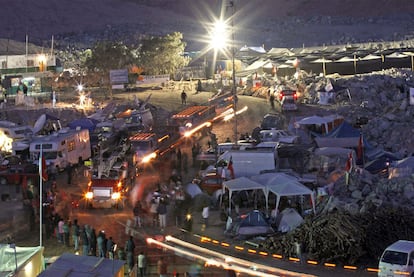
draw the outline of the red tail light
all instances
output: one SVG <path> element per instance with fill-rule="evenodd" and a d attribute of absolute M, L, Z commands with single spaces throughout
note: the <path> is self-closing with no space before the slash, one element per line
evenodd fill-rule
<path fill-rule="evenodd" d="M 294 100 L 296 101 L 298 98 L 298 96 L 295 92 L 293 95 Z"/>
<path fill-rule="evenodd" d="M 281 101 L 283 99 L 284 95 L 284 93 L 280 93 L 279 97 Z"/>

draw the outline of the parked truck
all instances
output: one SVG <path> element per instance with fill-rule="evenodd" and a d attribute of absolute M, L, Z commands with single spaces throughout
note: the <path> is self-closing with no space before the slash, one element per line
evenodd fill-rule
<path fill-rule="evenodd" d="M 66 129 L 61 129 L 59 131 L 46 136 L 41 136 L 34 138 L 30 144 L 30 155 L 33 162 L 38 165 L 39 158 L 41 150 L 46 162 L 47 167 L 55 167 L 59 171 L 63 170 L 68 166 L 79 164 L 91 157 L 91 149 L 89 133 L 87 129 L 78 130 Z"/>
<path fill-rule="evenodd" d="M 223 178 L 228 179 L 242 177 L 248 177 L 259 174 L 265 171 L 276 171 L 276 160 L 277 162 L 276 152 L 272 149 L 253 149 L 239 150 L 230 150 L 225 152 L 217 158 L 217 168 L 211 166 L 206 169 L 202 175 L 206 175 L 212 172 L 218 172 Z M 225 175 L 220 172 L 225 169 Z M 230 162 L 232 164 L 229 166 Z"/>

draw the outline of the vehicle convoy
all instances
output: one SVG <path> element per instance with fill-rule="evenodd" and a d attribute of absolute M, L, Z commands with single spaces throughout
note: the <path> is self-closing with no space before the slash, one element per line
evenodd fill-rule
<path fill-rule="evenodd" d="M 209 127 L 211 124 L 210 120 L 214 118 L 216 114 L 215 110 L 215 106 L 205 106 L 202 105 L 198 106 L 192 106 L 185 109 L 177 113 L 172 116 L 173 125 L 178 125 L 179 127 L 180 134 L 184 136 L 190 136 L 197 131 L 201 130 L 205 127 Z"/>
<path fill-rule="evenodd" d="M 379 268 L 378 277 L 401 276 L 414 276 L 414 241 L 400 240 L 390 245 L 386 248 L 381 256 L 378 268 Z"/>
<path fill-rule="evenodd" d="M 131 146 L 131 150 L 133 154 L 133 161 L 134 165 L 138 168 L 142 168 L 145 164 L 151 160 L 164 155 L 175 149 L 175 148 L 180 142 L 180 134 L 178 130 L 178 126 L 162 126 L 164 127 L 157 126 L 157 132 L 139 132 L 129 137 L 129 142 Z"/>
<path fill-rule="evenodd" d="M 91 149 L 89 133 L 87 129 L 78 130 L 67 129 L 63 129 L 46 136 L 40 136 L 33 139 L 29 148 L 31 159 L 35 164 L 38 164 L 41 150 L 42 154 L 46 161 L 47 168 L 55 167 L 59 171 L 63 170 L 68 166 L 79 164 L 91 157 Z"/>
<path fill-rule="evenodd" d="M 85 199 L 89 208 L 123 208 L 127 194 L 130 188 L 131 176 L 135 172 L 131 172 L 130 163 L 127 153 L 129 150 L 129 145 L 125 143 L 119 146 L 113 151 L 109 153 L 100 153 L 93 162 L 91 170 L 90 179 L 88 183 L 87 191 L 85 195 Z"/>

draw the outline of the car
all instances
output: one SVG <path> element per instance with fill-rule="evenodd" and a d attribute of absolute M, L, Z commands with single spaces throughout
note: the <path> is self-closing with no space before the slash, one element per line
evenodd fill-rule
<path fill-rule="evenodd" d="M 260 136 L 260 141 L 263 142 L 278 142 L 283 143 L 294 144 L 299 142 L 299 136 L 289 134 L 288 132 L 284 130 L 274 129 L 273 128 L 269 130 L 261 130 L 259 134 Z"/>
<path fill-rule="evenodd" d="M 276 89 L 275 90 L 275 99 L 280 103 L 282 112 L 285 111 L 295 111 L 298 109 L 296 103 L 298 99 L 298 94 L 296 90 L 283 86 L 281 86 Z"/>
<path fill-rule="evenodd" d="M 212 195 L 218 190 L 222 190 L 222 186 L 223 182 L 227 179 L 222 178 L 221 174 L 218 173 L 220 172 L 209 172 L 201 178 L 200 187 L 201 189 L 210 195 Z"/>
<path fill-rule="evenodd" d="M 283 115 L 274 113 L 269 113 L 271 114 L 267 114 L 264 116 L 262 121 L 260 127 L 262 130 L 266 129 L 270 129 L 274 128 L 277 129 L 281 129 L 284 127 L 285 123 L 285 119 Z"/>

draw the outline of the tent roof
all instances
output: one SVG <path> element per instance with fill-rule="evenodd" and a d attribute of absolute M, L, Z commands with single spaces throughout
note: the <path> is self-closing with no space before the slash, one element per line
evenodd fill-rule
<path fill-rule="evenodd" d="M 44 271 L 38 276 L 45 277 L 49 276 L 58 277 L 62 276 L 72 277 L 77 276 L 84 277 L 82 276 L 89 277 L 95 276 L 98 277 L 102 277 L 109 276 L 107 277 L 117 276 L 123 267 L 125 262 L 120 260 L 113 260 L 91 256 L 81 256 L 73 254 L 68 253 L 64 253 Z"/>
<path fill-rule="evenodd" d="M 16 263 L 19 270 L 35 255 L 39 252 L 43 253 L 43 247 L 38 246 L 36 247 L 17 247 L 13 248 L 8 244 L 0 244 L 0 277 L 3 273 L 7 273 L 3 276 L 12 276 L 8 274 L 14 272 L 16 268 Z M 16 256 L 14 253 L 16 250 Z M 35 267 L 35 265 L 32 266 Z"/>
<path fill-rule="evenodd" d="M 359 143 L 360 131 L 352 126 L 352 125 L 344 121 L 343 123 L 334 129 L 326 135 L 320 135 L 316 133 L 314 135 L 316 136 L 315 140 L 319 148 L 320 147 L 356 147 Z"/>
<path fill-rule="evenodd" d="M 251 179 L 252 180 L 267 187 L 276 184 L 286 184 L 288 185 L 292 183 L 298 182 L 298 180 L 296 177 L 289 175 L 285 173 L 281 173 L 275 172 L 277 173 L 265 173 L 258 175 L 252 176 Z"/>
<path fill-rule="evenodd" d="M 264 191 L 265 190 L 265 186 L 246 177 L 241 177 L 239 178 L 238 178 L 223 182 L 223 188 L 227 188 L 230 191 L 234 191 L 251 190 L 260 189 Z"/>
<path fill-rule="evenodd" d="M 296 182 L 288 183 L 283 183 L 271 185 L 267 186 L 268 193 L 269 192 L 271 192 L 277 195 L 282 196 L 304 195 L 311 195 L 313 194 L 312 190 L 311 190 L 299 182 L 297 180 Z"/>

